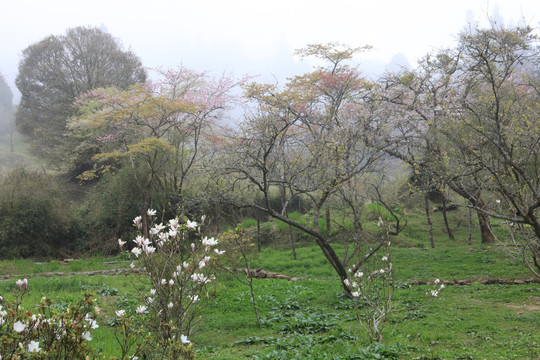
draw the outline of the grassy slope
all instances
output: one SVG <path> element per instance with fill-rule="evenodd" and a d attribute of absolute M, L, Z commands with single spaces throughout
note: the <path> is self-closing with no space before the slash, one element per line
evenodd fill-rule
<path fill-rule="evenodd" d="M 31 153 L 30 148 L 30 144 L 21 140 L 21 136 L 17 134 L 14 137 L 14 151 L 11 153 L 10 138 L 9 134 L 0 134 L 0 172 L 23 166 L 30 169 L 42 169 L 46 164 Z"/>
<path fill-rule="evenodd" d="M 308 279 L 295 282 L 264 279 L 254 281 L 259 310 L 264 324 L 262 329 L 257 328 L 251 305 L 248 288 L 226 274 L 219 274 L 219 282 L 211 287 L 211 299 L 201 321 L 199 331 L 191 337 L 199 351 L 199 359 L 295 359 L 345 359 L 360 358 L 361 349 L 369 346 L 366 335 L 354 320 L 349 301 L 342 296 L 339 283 L 318 249 L 308 242 L 297 249 L 299 259 L 293 262 L 291 254 L 284 244 L 266 248 L 252 260 L 252 265 L 289 275 L 303 276 Z M 404 359 L 540 359 L 540 285 L 486 285 L 474 284 L 470 286 L 448 286 L 439 298 L 415 310 L 394 314 L 384 332 L 386 346 Z M 506 255 L 500 246 L 480 244 L 478 237 L 473 238 L 473 245 L 467 245 L 465 227 L 456 228 L 456 241 L 449 240 L 443 232 L 440 214 L 435 214 L 436 249 L 429 249 L 423 216 L 412 213 L 408 229 L 394 241 L 393 258 L 397 277 L 404 285 L 396 290 L 395 302 L 421 302 L 429 286 L 406 286 L 412 280 L 492 278 L 496 277 L 513 279 L 531 277 L 524 266 Z M 114 316 L 114 310 L 120 307 L 133 311 L 136 305 L 129 276 L 103 277 L 79 277 L 35 278 L 30 281 L 31 290 L 28 306 L 45 294 L 60 302 L 77 300 L 82 291 L 94 291 L 104 314 L 100 327 L 93 336 L 92 345 L 107 354 L 114 354 L 113 329 L 105 324 L 106 318 Z M 0 262 L 0 272 L 20 271 L 25 268 L 32 272 L 61 270 L 63 266 L 84 270 L 106 268 L 105 258 L 70 264 L 37 265 L 29 263 Z M 14 281 L 0 281 L 0 295 L 8 294 L 14 288 Z M 461 215 L 454 212 L 452 222 L 457 225 Z M 504 237 L 504 229 L 496 225 L 495 230 Z"/>

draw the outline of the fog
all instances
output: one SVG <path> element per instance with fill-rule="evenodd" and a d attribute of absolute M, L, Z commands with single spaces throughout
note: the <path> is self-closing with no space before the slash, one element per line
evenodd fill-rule
<path fill-rule="evenodd" d="M 0 14 L 0 70 L 13 90 L 16 102 L 21 97 L 14 84 L 21 52 L 28 46 L 41 40 L 47 36 L 63 34 L 67 28 L 79 26 L 94 26 L 104 28 L 121 41 L 125 49 L 133 50 L 147 67 L 175 67 L 180 64 L 196 70 L 219 73 L 227 71 L 237 74 L 260 75 L 261 79 L 269 81 L 282 81 L 287 77 L 309 70 L 310 64 L 293 57 L 293 51 L 308 44 L 338 41 L 351 46 L 371 45 L 374 49 L 359 56 L 358 60 L 367 75 L 383 72 L 388 65 L 393 69 L 403 65 L 414 65 L 420 57 L 438 48 L 452 46 L 458 33 L 470 22 L 486 22 L 488 16 L 510 24 L 523 23 L 536 27 L 540 19 L 540 3 L 536 0 L 489 1 L 482 0 L 434 1 L 428 0 L 414 1 L 391 0 L 369 1 L 339 0 L 327 1 L 315 0 L 275 0 L 269 1 L 237 0 L 210 0 L 190 1 L 156 0 L 152 2 L 137 0 L 99 0 L 88 2 L 65 0 L 14 0 L 2 4 Z"/>

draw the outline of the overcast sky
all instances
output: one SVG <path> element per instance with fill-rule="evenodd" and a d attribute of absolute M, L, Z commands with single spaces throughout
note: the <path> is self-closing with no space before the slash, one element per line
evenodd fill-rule
<path fill-rule="evenodd" d="M 338 41 L 351 46 L 370 45 L 374 48 L 359 59 L 366 67 L 389 62 L 395 54 L 402 53 L 413 66 L 418 58 L 437 48 L 452 46 L 456 36 L 469 20 L 485 22 L 487 15 L 500 15 L 506 24 L 525 23 L 537 28 L 540 21 L 540 0 L 343 0 L 85 0 L 2 0 L 0 7 L 0 71 L 13 88 L 21 53 L 25 48 L 49 35 L 63 34 L 67 28 L 79 26 L 103 26 L 123 43 L 124 48 L 133 50 L 147 67 L 175 67 L 180 64 L 201 71 L 206 70 L 214 72 L 231 71 L 238 74 L 259 74 L 266 78 L 272 74 L 279 79 L 306 71 L 306 65 L 291 56 L 293 51 L 308 44 Z M 19 93 L 13 90 L 17 101 Z"/>

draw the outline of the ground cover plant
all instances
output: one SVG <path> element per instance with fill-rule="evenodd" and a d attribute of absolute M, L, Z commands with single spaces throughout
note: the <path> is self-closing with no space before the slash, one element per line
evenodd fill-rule
<path fill-rule="evenodd" d="M 474 281 L 469 285 L 447 285 L 442 295 L 424 304 L 426 293 L 434 288 L 433 284 L 417 285 L 438 278 L 442 281 L 493 279 L 522 280 L 530 278 L 530 274 L 522 263 L 510 257 L 500 246 L 481 244 L 477 237 L 468 245 L 464 227 L 456 227 L 456 240 L 451 240 L 442 232 L 435 231 L 436 248 L 430 249 L 427 238 L 405 236 L 396 239 L 392 252 L 396 280 L 393 302 L 409 309 L 390 316 L 384 332 L 384 344 L 370 344 L 369 338 L 356 321 L 353 302 L 346 297 L 331 268 L 315 246 L 302 242 L 297 249 L 297 260 L 293 260 L 286 241 L 250 254 L 251 266 L 302 278 L 297 281 L 274 279 L 252 279 L 262 326 L 259 330 L 252 310 L 250 290 L 227 272 L 216 272 L 217 280 L 208 287 L 208 304 L 201 314 L 201 321 L 189 337 L 197 359 L 378 359 L 534 359 L 540 357 L 540 285 L 536 283 L 502 284 L 484 285 Z M 142 284 L 135 290 L 132 285 L 137 273 L 111 276 L 73 276 L 28 278 L 29 290 L 21 305 L 30 310 L 45 295 L 58 309 L 76 304 L 88 292 L 92 293 L 101 314 L 96 320 L 99 328 L 92 330 L 92 340 L 87 343 L 94 353 L 106 357 L 122 355 L 115 339 L 121 326 L 115 312 L 122 308 L 129 315 L 137 315 L 137 291 L 150 291 L 150 284 Z M 6 302 L 17 287 L 13 279 L 0 281 L 0 293 Z M 86 260 L 97 270 L 107 268 L 119 258 L 108 259 Z M 19 275 L 24 267 L 13 261 L 1 264 L 3 269 L 14 269 Z M 419 214 L 411 213 L 409 222 L 420 227 L 425 219 Z M 433 220 L 435 229 L 442 229 L 442 217 L 436 215 Z M 39 264 L 35 268 L 27 267 L 31 272 L 39 273 Z M 463 214 L 454 213 L 454 221 Z"/>

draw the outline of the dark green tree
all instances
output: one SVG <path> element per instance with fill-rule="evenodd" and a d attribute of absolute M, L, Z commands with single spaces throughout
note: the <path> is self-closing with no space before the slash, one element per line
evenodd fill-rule
<path fill-rule="evenodd" d="M 66 120 L 75 114 L 74 102 L 78 96 L 96 88 L 113 86 L 123 89 L 140 82 L 145 82 L 146 72 L 142 67 L 141 61 L 133 52 L 123 50 L 121 43 L 110 34 L 97 28 L 85 27 L 67 29 L 66 35 L 52 35 L 28 47 L 23 51 L 16 83 L 22 96 L 16 115 L 16 122 L 19 132 L 31 139 L 34 151 L 56 165 L 63 165 L 66 160 L 65 155 L 75 148 L 69 144 L 70 137 L 66 137 Z"/>

